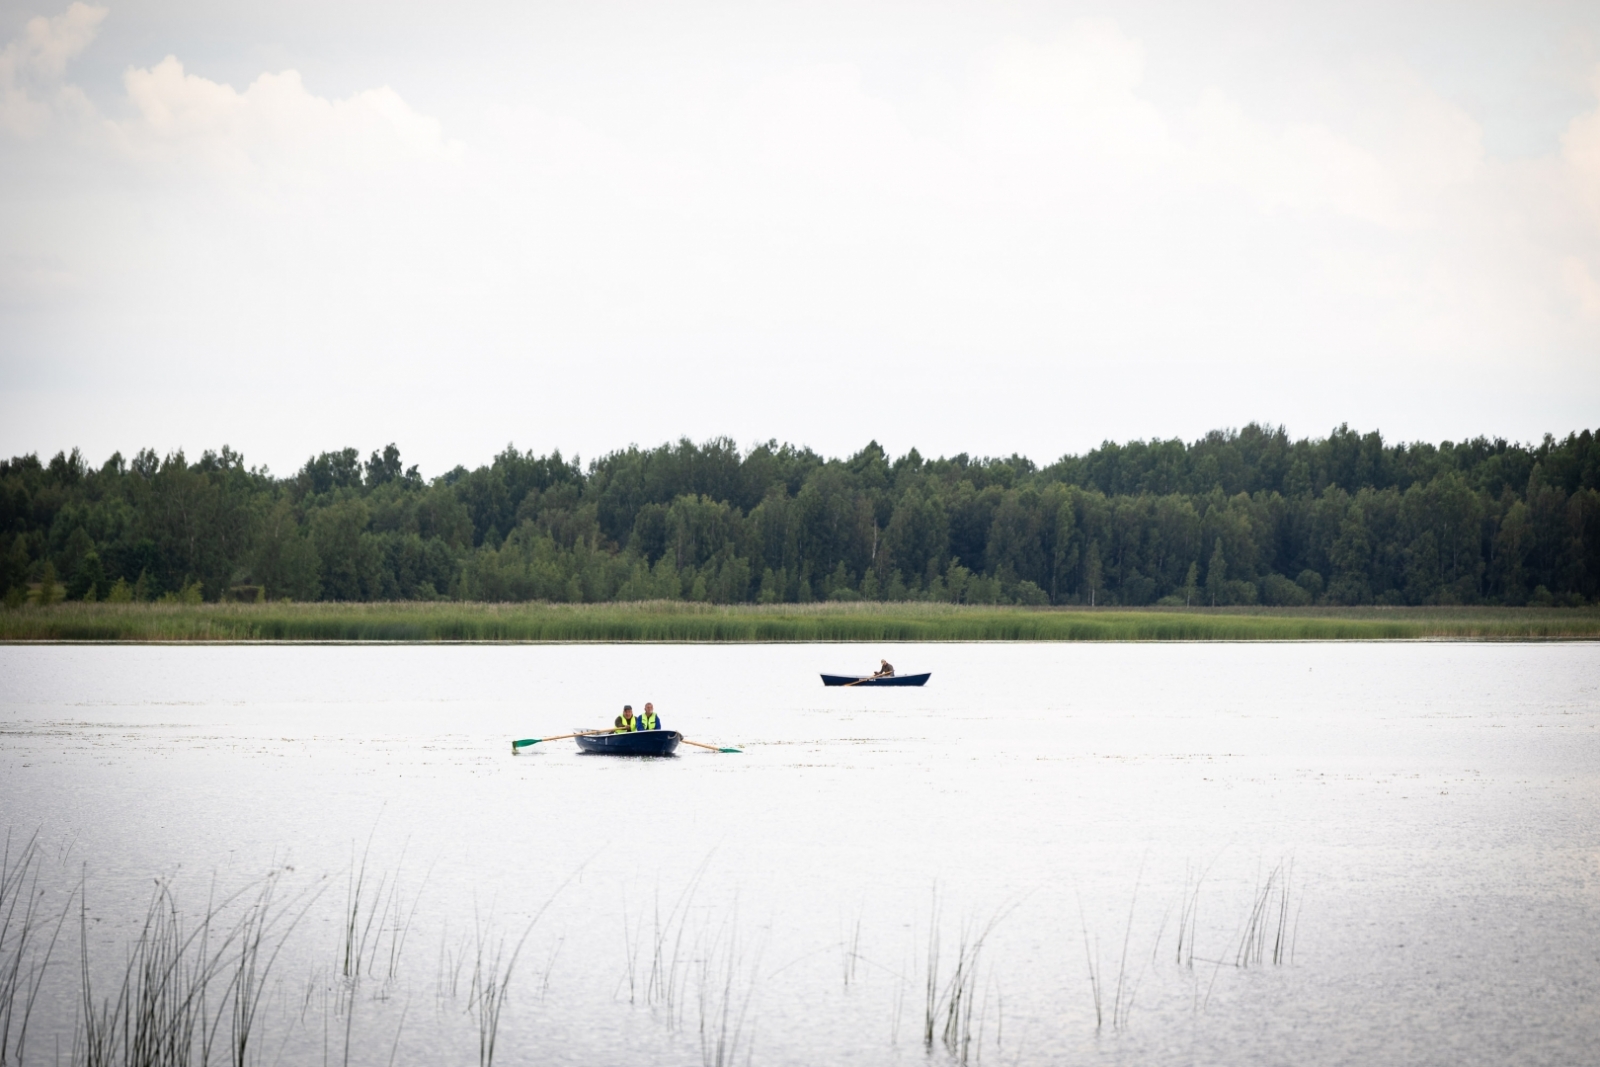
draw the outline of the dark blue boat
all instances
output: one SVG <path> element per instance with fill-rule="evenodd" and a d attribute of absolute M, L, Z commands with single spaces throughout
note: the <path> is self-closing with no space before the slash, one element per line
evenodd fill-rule
<path fill-rule="evenodd" d="M 682 739 L 681 733 L 665 729 L 622 733 L 586 733 L 577 735 L 575 739 L 581 752 L 638 756 L 663 756 L 672 754 Z"/>
<path fill-rule="evenodd" d="M 869 676 L 838 676 L 826 674 L 821 675 L 824 685 L 829 687 L 848 686 L 860 688 L 882 686 L 923 686 L 931 676 L 931 672 L 926 673 L 909 675 L 898 675 L 876 678 Z"/>

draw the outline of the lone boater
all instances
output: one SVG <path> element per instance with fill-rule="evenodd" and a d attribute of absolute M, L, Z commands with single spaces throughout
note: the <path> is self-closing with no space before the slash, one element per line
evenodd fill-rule
<path fill-rule="evenodd" d="M 886 659 L 882 659 L 880 669 L 870 677 L 879 678 L 893 677 L 895 672 L 893 667 Z"/>

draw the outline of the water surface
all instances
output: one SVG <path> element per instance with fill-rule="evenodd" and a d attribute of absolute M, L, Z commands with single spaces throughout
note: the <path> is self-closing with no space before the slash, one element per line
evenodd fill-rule
<path fill-rule="evenodd" d="M 467 983 L 480 930 L 515 941 L 537 914 L 506 994 L 497 1063 L 921 1063 L 929 952 L 936 935 L 941 1000 L 963 942 L 993 926 L 977 959 L 964 1044 L 951 1053 L 936 1033 L 933 1059 L 999 1062 L 1568 1064 L 1589 1058 L 1600 1015 L 1600 644 L 1254 644 L 1132 645 L 181 647 L 0 647 L 0 825 L 43 843 L 43 882 L 57 903 L 81 883 L 93 966 L 117 973 L 158 878 L 189 908 L 280 871 L 282 901 L 322 887 L 274 968 L 261 1062 L 473 1062 L 480 1045 Z M 607 723 L 623 704 L 648 701 L 690 739 L 745 747 L 739 756 L 687 749 L 663 761 L 584 756 L 568 740 L 509 754 L 509 740 Z M 337 965 L 350 873 L 365 852 L 369 883 L 392 895 L 368 942 L 398 962 L 351 983 Z M 71 1046 L 78 947 L 75 912 L 28 1042 L 41 1061 Z M 925 689 L 823 689 L 817 673 L 869 670 L 879 655 L 934 677 Z M 1281 962 L 1238 967 L 1252 911 L 1262 894 Z M 1193 947 L 1177 958 L 1186 900 L 1194 903 Z"/>

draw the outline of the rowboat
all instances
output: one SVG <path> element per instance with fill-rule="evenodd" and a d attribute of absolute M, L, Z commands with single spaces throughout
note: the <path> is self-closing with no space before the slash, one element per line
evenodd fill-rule
<path fill-rule="evenodd" d="M 861 688 L 872 686 L 923 686 L 931 676 L 931 672 L 926 673 L 909 675 L 896 675 L 884 677 L 860 676 L 841 676 L 822 674 L 823 685 L 831 687 L 842 686 L 851 686 Z"/>
<path fill-rule="evenodd" d="M 672 754 L 682 739 L 681 732 L 659 729 L 655 730 L 620 733 L 579 733 L 575 739 L 581 751 L 591 753 L 640 756 L 663 756 Z"/>

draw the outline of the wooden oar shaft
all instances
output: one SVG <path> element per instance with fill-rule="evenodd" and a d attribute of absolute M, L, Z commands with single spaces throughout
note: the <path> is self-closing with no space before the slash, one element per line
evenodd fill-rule
<path fill-rule="evenodd" d="M 514 754 L 522 746 L 588 735 L 608 733 L 612 730 L 603 729 L 578 731 L 573 733 L 542 738 L 513 741 L 511 746 Z"/>
<path fill-rule="evenodd" d="M 697 742 L 686 739 L 680 737 L 680 743 L 688 744 L 714 751 L 720 752 L 726 749 L 723 747 Z"/>
<path fill-rule="evenodd" d="M 892 675 L 880 675 L 876 674 L 868 677 L 859 678 L 854 681 L 846 683 L 843 687 L 851 687 L 865 682 L 877 680 L 887 677 L 892 677 Z"/>

